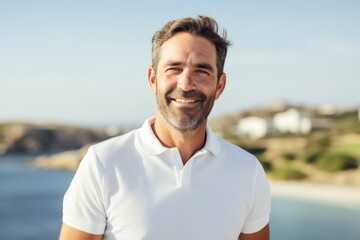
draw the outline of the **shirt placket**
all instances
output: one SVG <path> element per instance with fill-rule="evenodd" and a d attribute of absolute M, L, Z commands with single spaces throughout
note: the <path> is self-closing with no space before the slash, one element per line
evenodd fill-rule
<path fill-rule="evenodd" d="M 169 150 L 169 159 L 171 164 L 172 164 L 174 176 L 175 176 L 176 183 L 176 187 L 179 188 L 190 185 L 192 169 L 192 167 L 194 160 L 204 154 L 206 154 L 205 153 L 204 149 L 198 152 L 191 158 L 187 161 L 185 165 L 183 163 L 180 155 L 177 149 L 175 148 Z"/>
<path fill-rule="evenodd" d="M 173 149 L 169 149 L 168 156 L 168 158 L 172 166 L 174 177 L 175 177 L 176 187 L 179 188 L 183 185 L 183 178 L 184 166 L 181 159 L 180 155 L 177 149 L 175 148 L 171 148 Z"/>

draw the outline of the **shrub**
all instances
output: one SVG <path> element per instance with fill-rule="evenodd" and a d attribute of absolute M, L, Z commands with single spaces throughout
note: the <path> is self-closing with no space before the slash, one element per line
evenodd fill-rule
<path fill-rule="evenodd" d="M 307 153 L 304 157 L 304 161 L 307 163 L 311 164 L 317 161 L 323 153 L 322 151 L 314 151 Z"/>
<path fill-rule="evenodd" d="M 331 139 L 329 135 L 325 133 L 320 133 L 322 134 L 314 134 L 307 138 L 307 145 L 306 147 L 307 153 L 304 154 L 303 157 L 304 162 L 311 164 L 314 163 L 330 148 L 331 143 Z"/>
<path fill-rule="evenodd" d="M 330 172 L 334 172 L 343 170 L 350 169 L 358 168 L 359 164 L 358 160 L 356 158 L 346 154 L 338 153 L 325 153 L 318 158 L 315 163 L 315 166 L 320 169 L 324 171 Z"/>
<path fill-rule="evenodd" d="M 331 135 L 330 137 L 329 133 L 315 133 L 317 134 L 312 134 L 308 136 L 307 141 L 307 148 L 309 149 L 322 150 L 327 148 L 330 147 L 331 143 Z"/>
<path fill-rule="evenodd" d="M 296 154 L 292 153 L 284 153 L 283 156 L 286 160 L 291 161 L 296 159 Z"/>
<path fill-rule="evenodd" d="M 272 165 L 270 161 L 266 160 L 263 155 L 264 154 L 257 154 L 255 155 L 261 164 L 265 171 L 266 172 L 270 171 L 272 169 Z"/>
<path fill-rule="evenodd" d="M 273 174 L 274 178 L 284 180 L 297 180 L 306 178 L 306 174 L 292 167 L 288 166 L 283 166 L 285 167 L 276 168 L 273 172 Z"/>
<path fill-rule="evenodd" d="M 267 161 L 260 161 L 261 164 L 265 171 L 266 172 L 270 171 L 272 169 L 272 165 L 271 162 Z"/>

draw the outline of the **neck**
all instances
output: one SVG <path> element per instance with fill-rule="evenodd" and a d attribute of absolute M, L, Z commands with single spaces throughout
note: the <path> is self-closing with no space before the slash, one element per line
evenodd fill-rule
<path fill-rule="evenodd" d="M 194 130 L 188 131 L 180 131 L 176 129 L 172 126 L 161 116 L 157 116 L 153 125 L 152 124 L 152 129 L 155 135 L 159 140 L 163 146 L 170 148 L 176 147 L 180 154 L 184 165 L 198 150 L 199 150 L 205 145 L 206 137 L 206 121 L 198 128 Z"/>

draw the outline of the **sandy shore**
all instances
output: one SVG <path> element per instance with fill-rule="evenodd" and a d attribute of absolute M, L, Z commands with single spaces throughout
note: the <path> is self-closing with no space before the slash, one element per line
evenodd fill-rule
<path fill-rule="evenodd" d="M 286 196 L 318 201 L 326 203 L 349 206 L 360 207 L 360 189 L 353 187 L 338 186 L 319 184 L 296 182 L 287 181 L 285 182 L 271 181 L 270 183 L 271 185 L 272 195 L 277 196 Z"/>

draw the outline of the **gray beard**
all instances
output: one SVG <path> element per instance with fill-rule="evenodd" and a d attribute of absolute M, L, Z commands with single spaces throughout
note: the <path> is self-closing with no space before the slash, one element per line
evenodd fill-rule
<path fill-rule="evenodd" d="M 185 92 L 178 90 L 170 90 L 167 94 L 166 92 L 164 99 L 156 93 L 157 102 L 159 111 L 169 124 L 179 131 L 181 132 L 185 132 L 194 130 L 200 127 L 207 118 L 210 113 L 214 103 L 215 99 L 215 94 L 211 95 L 209 99 L 202 93 L 192 90 L 194 91 Z M 195 95 L 202 99 L 201 104 L 201 108 L 194 111 L 194 109 L 183 109 L 180 116 L 180 113 L 176 113 L 170 108 L 172 101 L 169 96 L 175 91 L 176 91 L 178 95 L 180 91 L 183 97 L 189 97 Z"/>

